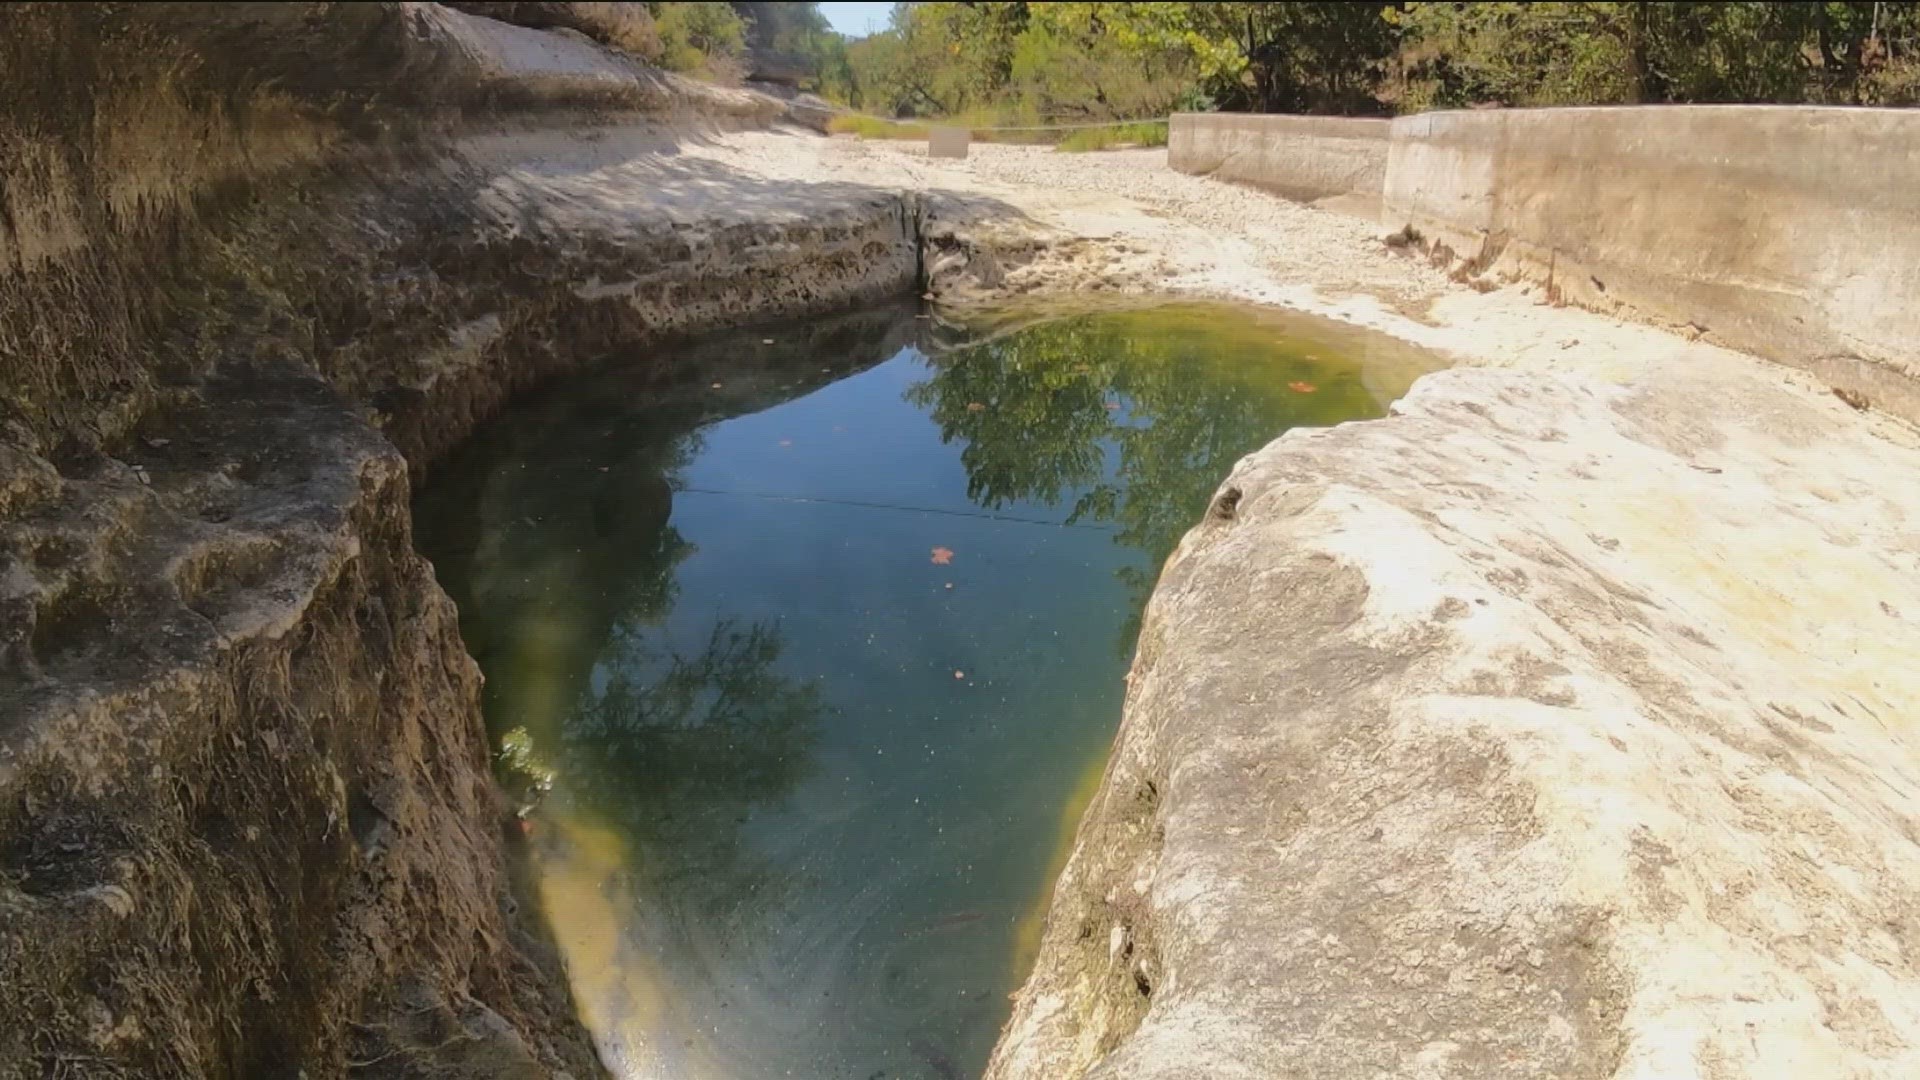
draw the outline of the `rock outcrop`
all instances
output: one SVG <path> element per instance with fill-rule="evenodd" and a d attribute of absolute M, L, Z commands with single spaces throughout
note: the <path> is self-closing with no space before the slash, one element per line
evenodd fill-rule
<path fill-rule="evenodd" d="M 519 26 L 541 29 L 567 29 L 583 34 L 593 40 L 646 60 L 657 60 L 661 51 L 661 42 L 648 4 L 628 2 L 547 2 L 543 0 L 518 0 L 514 2 L 455 2 L 445 5 L 455 10 Z"/>
<path fill-rule="evenodd" d="M 1571 376 L 1466 370 L 1427 376 L 1386 420 L 1290 434 L 1242 462 L 1168 564 L 1146 616 L 1116 752 L 1055 893 L 1039 961 L 992 1063 L 990 1078 L 1908 1076 L 1919 1072 L 1920 774 L 1910 716 L 1920 692 L 1920 531 L 1888 492 L 1920 470 L 1920 438 L 1891 421 L 1859 421 L 1833 398 L 1730 363 L 1631 389 Z"/>

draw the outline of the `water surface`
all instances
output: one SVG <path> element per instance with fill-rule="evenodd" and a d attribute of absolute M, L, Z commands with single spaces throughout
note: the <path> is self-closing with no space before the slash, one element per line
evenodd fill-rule
<path fill-rule="evenodd" d="M 631 1078 L 945 1078 L 978 1075 L 1030 960 L 1049 883 L 1116 729 L 1138 616 L 1161 563 L 1238 458 L 1292 427 L 1376 416 L 1427 362 L 1402 345 L 1318 320 L 1221 306 L 1181 306 L 953 326 L 906 308 L 766 327 L 644 357 L 618 357 L 491 423 L 422 496 L 421 531 L 487 676 L 487 717 L 524 787 L 528 775 L 551 775 L 552 792 L 526 820 L 538 893 L 568 960 L 579 1001 L 612 1066 Z"/>

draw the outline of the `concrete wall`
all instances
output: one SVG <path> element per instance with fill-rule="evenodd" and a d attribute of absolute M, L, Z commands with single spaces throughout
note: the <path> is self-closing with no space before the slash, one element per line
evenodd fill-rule
<path fill-rule="evenodd" d="M 1250 184 L 1290 198 L 1307 201 L 1336 196 L 1379 196 L 1386 168 L 1389 120 L 1245 114 L 1175 114 L 1170 120 L 1169 165 L 1178 171 Z"/>
<path fill-rule="evenodd" d="M 1920 111 L 1760 106 L 1448 111 L 1393 120 L 1384 192 L 1388 224 L 1411 223 L 1432 244 L 1445 245 L 1467 273 L 1540 281 L 1557 300 L 1668 325 L 1813 372 L 1893 413 L 1920 419 Z"/>
<path fill-rule="evenodd" d="M 1465 276 L 1541 281 L 1552 299 L 1661 324 L 1814 372 L 1831 384 L 1898 415 L 1920 420 L 1920 111 L 1779 106 L 1679 106 L 1441 112 L 1388 120 L 1186 113 L 1172 117 L 1168 164 L 1178 171 L 1249 183 L 1304 202 L 1349 197 L 1341 209 L 1378 210 L 1386 227 L 1411 224 Z"/>

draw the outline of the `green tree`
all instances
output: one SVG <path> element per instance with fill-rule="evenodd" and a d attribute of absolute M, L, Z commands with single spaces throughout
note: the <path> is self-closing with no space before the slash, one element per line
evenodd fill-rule
<path fill-rule="evenodd" d="M 1359 113 L 1379 111 L 1373 88 L 1398 41 L 1394 26 L 1385 16 L 1398 5 L 1324 2 L 1320 3 L 1205 3 L 1174 5 L 1190 36 L 1202 40 L 1214 58 L 1214 96 L 1226 106 L 1266 112 Z"/>
<path fill-rule="evenodd" d="M 723 3 L 670 2 L 654 5 L 655 23 L 662 47 L 660 64 L 671 70 L 692 73 L 725 82 L 736 82 L 745 74 L 742 59 L 746 50 L 747 23 L 731 5 Z"/>
<path fill-rule="evenodd" d="M 1840 104 L 1910 104 L 1920 100 L 1920 2 L 1417 2 L 1396 3 L 918 3 L 897 5 L 890 31 L 850 46 L 841 84 L 850 104 L 894 115 L 928 116 L 986 112 L 1008 117 L 1133 119 L 1200 102 L 1232 110 L 1357 114 L 1478 105 L 1558 105 L 1681 102 L 1820 102 Z"/>
<path fill-rule="evenodd" d="M 936 2 L 896 5 L 889 29 L 848 46 L 855 106 L 898 116 L 943 116 L 1006 105 L 1015 43 L 1027 27 L 1029 4 L 998 2 L 960 3 Z"/>
<path fill-rule="evenodd" d="M 1552 105 L 1682 102 L 1794 102 L 1867 103 L 1901 100 L 1901 88 L 1915 58 L 1920 6 L 1912 3 L 1653 3 L 1635 2 L 1474 3 L 1410 3 L 1388 15 L 1405 35 L 1388 95 L 1401 110 L 1481 104 Z"/>
<path fill-rule="evenodd" d="M 758 2 L 735 2 L 730 5 L 745 23 L 745 49 L 753 76 L 805 88 L 844 94 L 848 80 L 846 40 L 832 29 L 816 3 Z"/>
<path fill-rule="evenodd" d="M 1142 32 L 1139 17 L 1128 10 L 1132 5 L 1092 3 L 1031 4 L 1027 27 L 1015 40 L 1009 78 L 1011 92 L 1027 114 L 1048 119 L 1129 119 L 1164 115 L 1192 92 L 1200 74 L 1193 50 L 1184 39 Z"/>

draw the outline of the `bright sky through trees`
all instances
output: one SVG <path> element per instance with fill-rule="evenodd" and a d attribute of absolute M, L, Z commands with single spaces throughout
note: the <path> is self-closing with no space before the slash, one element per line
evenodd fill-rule
<path fill-rule="evenodd" d="M 851 37 L 860 37 L 886 29 L 893 4 L 889 2 L 824 2 L 816 5 L 834 29 Z"/>

